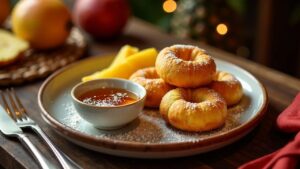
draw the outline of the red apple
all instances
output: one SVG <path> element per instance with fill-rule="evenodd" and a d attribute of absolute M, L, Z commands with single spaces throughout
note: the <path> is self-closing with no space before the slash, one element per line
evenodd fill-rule
<path fill-rule="evenodd" d="M 130 14 L 130 10 L 129 5 L 127 0 L 77 0 L 74 7 L 74 15 L 75 23 L 93 37 L 99 39 L 108 39 L 113 38 L 119 35 L 122 31 L 126 24 Z"/>

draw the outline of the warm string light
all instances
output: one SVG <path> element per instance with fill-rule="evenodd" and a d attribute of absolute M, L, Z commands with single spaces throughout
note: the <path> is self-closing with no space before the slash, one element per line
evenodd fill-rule
<path fill-rule="evenodd" d="M 227 34 L 228 30 L 228 27 L 223 23 L 221 23 L 217 25 L 216 30 L 218 34 L 223 35 Z"/>
<path fill-rule="evenodd" d="M 175 11 L 177 7 L 177 3 L 173 0 L 165 0 L 165 2 L 163 4 L 163 8 L 165 12 L 170 13 L 174 12 Z"/>

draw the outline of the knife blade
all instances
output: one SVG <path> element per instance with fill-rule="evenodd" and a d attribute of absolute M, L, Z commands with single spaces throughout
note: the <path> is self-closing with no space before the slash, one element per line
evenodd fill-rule
<path fill-rule="evenodd" d="M 17 125 L 14 121 L 6 112 L 2 106 L 0 104 L 0 129 L 3 134 L 8 135 L 12 135 L 20 133 L 22 133 L 22 132 L 21 128 L 17 126 Z"/>
<path fill-rule="evenodd" d="M 18 138 L 30 151 L 41 167 L 43 169 L 56 169 L 57 167 L 48 160 L 47 159 L 34 145 L 28 138 L 26 134 L 24 134 L 20 127 L 18 127 L 14 120 L 9 116 L 1 105 L 0 106 L 0 130 L 4 135 L 9 136 L 13 136 Z"/>

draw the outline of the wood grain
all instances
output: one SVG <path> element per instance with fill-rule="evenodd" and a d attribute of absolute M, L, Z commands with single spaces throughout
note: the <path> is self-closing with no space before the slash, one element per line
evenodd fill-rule
<path fill-rule="evenodd" d="M 183 168 L 190 169 L 200 169 L 225 168 L 227 169 L 236 168 L 243 163 L 274 151 L 281 147 L 294 137 L 292 134 L 284 134 L 277 130 L 275 124 L 276 118 L 281 111 L 286 108 L 300 90 L 300 81 L 284 74 L 220 50 L 194 41 L 178 39 L 166 34 L 149 24 L 136 19 L 132 19 L 127 28 L 123 36 L 115 41 L 107 42 L 97 42 L 89 39 L 90 47 L 90 55 L 96 55 L 98 56 L 109 53 L 115 53 L 123 44 L 130 44 L 141 48 L 154 47 L 161 49 L 166 46 L 179 43 L 197 45 L 207 50 L 213 56 L 233 63 L 240 66 L 254 74 L 265 86 L 269 95 L 269 104 L 267 112 L 261 123 L 249 134 L 235 143 L 218 150 L 207 153 L 189 157 L 159 160 L 148 160 L 117 157 L 94 152 L 80 147 L 64 139 L 54 132 L 43 120 L 40 115 L 41 112 L 37 103 L 37 93 L 39 88 L 43 81 L 41 80 L 37 82 L 22 86 L 16 88 L 17 93 L 21 98 L 30 115 L 45 131 L 57 146 L 84 168 L 115 169 L 161 169 L 170 168 L 179 169 Z M 28 152 L 17 140 L 6 138 L 0 134 L 0 151 L 1 155 L 0 162 L 3 167 L 8 168 L 21 168 L 36 169 L 38 167 Z M 32 134 L 29 135 L 32 140 L 47 156 L 52 161 L 57 163 L 53 156 L 43 143 L 36 137 Z"/>

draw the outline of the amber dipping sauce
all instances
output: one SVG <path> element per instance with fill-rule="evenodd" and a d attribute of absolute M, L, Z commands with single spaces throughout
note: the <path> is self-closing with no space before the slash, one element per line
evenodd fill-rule
<path fill-rule="evenodd" d="M 99 88 L 87 92 L 81 95 L 78 99 L 83 102 L 87 104 L 104 107 L 112 107 L 124 105 L 132 103 L 138 100 L 139 99 L 137 95 L 131 92 L 124 89 L 112 88 Z"/>

